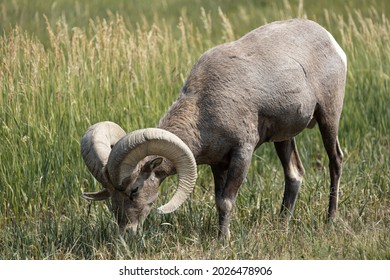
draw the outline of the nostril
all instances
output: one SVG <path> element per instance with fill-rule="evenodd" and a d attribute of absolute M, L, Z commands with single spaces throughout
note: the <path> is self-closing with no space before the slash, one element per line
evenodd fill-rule
<path fill-rule="evenodd" d="M 138 223 L 131 223 L 133 224 L 129 225 L 129 228 L 128 226 L 131 235 L 136 235 L 137 233 Z"/>

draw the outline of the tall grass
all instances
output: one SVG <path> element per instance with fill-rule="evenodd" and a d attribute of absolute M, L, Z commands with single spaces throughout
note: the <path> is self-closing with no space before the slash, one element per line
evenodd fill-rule
<path fill-rule="evenodd" d="M 2 4 L 2 15 L 16 20 L 16 25 L 5 27 L 0 40 L 0 140 L 0 258 L 5 259 L 229 259 L 233 258 L 264 259 L 389 259 L 390 177 L 388 173 L 390 148 L 389 76 L 390 70 L 390 21 L 379 8 L 355 9 L 352 1 L 338 13 L 330 9 L 317 10 L 302 1 L 295 2 L 281 1 L 254 10 L 252 1 L 234 8 L 237 13 L 226 12 L 223 7 L 197 7 L 198 14 L 194 19 L 174 1 L 162 10 L 178 9 L 176 18 L 161 16 L 154 10 L 152 20 L 145 14 L 135 13 L 127 16 L 112 12 L 97 18 L 92 15 L 93 8 L 87 9 L 79 22 L 64 12 L 57 15 L 54 1 L 52 6 L 53 16 L 39 14 L 33 17 L 34 24 L 45 28 L 28 30 L 22 20 L 23 2 L 12 1 L 13 7 Z M 237 200 L 232 226 L 232 241 L 224 245 L 215 240 L 217 220 L 214 204 L 212 177 L 208 167 L 200 167 L 196 190 L 189 201 L 173 214 L 161 216 L 153 212 L 147 220 L 142 235 L 134 239 L 118 237 L 115 222 L 104 203 L 89 203 L 79 198 L 82 191 L 97 190 L 101 187 L 88 172 L 80 156 L 79 141 L 88 126 L 102 120 L 114 121 L 129 131 L 139 128 L 156 126 L 160 118 L 175 99 L 192 65 L 205 50 L 217 44 L 238 38 L 252 27 L 277 19 L 291 18 L 297 16 L 314 18 L 333 33 L 347 53 L 349 67 L 344 109 L 340 125 L 340 138 L 345 155 L 345 161 L 340 194 L 340 209 L 337 221 L 331 226 L 324 224 L 327 208 L 329 177 L 326 157 L 318 130 L 307 130 L 296 138 L 306 172 L 306 178 L 299 196 L 294 217 L 287 232 L 276 222 L 283 191 L 283 174 L 272 145 L 264 145 L 255 153 L 250 171 Z M 162 204 L 173 191 L 174 179 L 169 179 L 162 187 L 158 204 Z M 230 1 L 226 11 L 232 9 Z M 133 14 L 138 21 L 131 20 Z M 66 5 L 59 1 L 56 5 Z"/>

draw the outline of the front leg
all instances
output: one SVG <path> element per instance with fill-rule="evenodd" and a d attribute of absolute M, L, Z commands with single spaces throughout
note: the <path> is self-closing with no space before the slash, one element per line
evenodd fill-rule
<path fill-rule="evenodd" d="M 218 235 L 219 239 L 230 239 L 230 220 L 234 204 L 238 191 L 244 180 L 247 174 L 251 160 L 253 149 L 250 145 L 245 145 L 232 151 L 229 164 L 227 170 L 216 166 L 212 167 L 215 184 L 215 194 L 216 204 L 219 216 L 219 231 Z"/>
<path fill-rule="evenodd" d="M 221 199 L 223 191 L 225 187 L 228 172 L 226 168 L 224 168 L 221 166 L 212 166 L 212 170 L 214 179 L 215 189 L 215 197 L 217 209 L 219 217 L 218 236 L 221 239 L 224 234 L 223 234 L 221 229 L 225 223 L 227 219 L 226 215 L 228 211 L 223 211 L 222 209 L 227 207 L 222 207 L 221 203 L 222 205 Z"/>

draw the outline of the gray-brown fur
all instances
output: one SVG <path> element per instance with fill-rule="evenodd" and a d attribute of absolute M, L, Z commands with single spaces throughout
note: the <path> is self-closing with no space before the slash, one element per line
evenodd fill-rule
<path fill-rule="evenodd" d="M 216 205 L 219 215 L 219 237 L 230 238 L 229 223 L 237 193 L 247 173 L 255 149 L 265 142 L 273 142 L 282 164 L 285 175 L 285 189 L 281 213 L 285 215 L 293 211 L 297 194 L 304 174 L 304 169 L 298 155 L 294 137 L 307 127 L 317 122 L 321 132 L 325 148 L 328 154 L 331 180 L 331 188 L 328 218 L 332 218 L 336 212 L 339 181 L 341 170 L 342 154 L 337 137 L 339 120 L 342 109 L 346 74 L 346 61 L 345 56 L 326 30 L 312 21 L 296 19 L 268 24 L 252 31 L 237 41 L 218 46 L 204 53 L 193 67 L 177 100 L 161 120 L 159 127 L 173 133 L 183 140 L 191 150 L 198 164 L 210 164 L 214 176 Z M 158 179 L 140 190 L 155 198 L 158 186 L 166 177 L 175 173 L 175 168 L 165 159 L 160 166 L 151 171 Z"/>
<path fill-rule="evenodd" d="M 216 202 L 220 217 L 220 233 L 229 237 L 229 219 L 238 190 L 246 175 L 254 150 L 264 142 L 274 142 L 285 173 L 285 192 L 282 207 L 282 213 L 293 212 L 296 197 L 304 172 L 293 137 L 315 121 L 319 124 L 325 147 L 330 159 L 331 187 L 329 210 L 329 218 L 333 217 L 337 207 L 337 198 L 339 179 L 341 172 L 342 153 L 337 139 L 338 125 L 343 103 L 346 66 L 329 37 L 328 32 L 315 23 L 307 20 L 291 20 L 270 24 L 256 29 L 237 41 L 218 46 L 206 52 L 193 67 L 178 99 L 158 126 L 174 133 L 183 139 L 193 152 L 198 164 L 206 164 L 211 165 L 215 179 Z M 184 112 L 181 116 L 177 111 Z"/>
<path fill-rule="evenodd" d="M 326 31 L 316 23 L 306 20 L 289 20 L 291 21 L 276 22 L 256 29 L 237 41 L 218 46 L 206 52 L 195 65 L 191 71 L 178 100 L 160 123 L 159 127 L 173 132 L 185 141 L 193 152 L 198 164 L 206 164 L 211 165 L 215 179 L 216 202 L 220 217 L 220 233 L 229 237 L 229 219 L 238 190 L 248 170 L 253 151 L 264 142 L 273 142 L 284 168 L 286 185 L 282 208 L 282 213 L 293 211 L 297 192 L 301 183 L 304 171 L 295 146 L 294 137 L 314 121 L 318 122 L 330 161 L 331 183 L 331 192 L 329 210 L 329 218 L 333 217 L 337 207 L 337 194 L 341 169 L 342 153 L 337 140 L 338 125 L 343 103 L 346 66 L 342 58 L 335 48 Z M 177 109 L 191 114 L 183 114 L 179 125 Z"/>

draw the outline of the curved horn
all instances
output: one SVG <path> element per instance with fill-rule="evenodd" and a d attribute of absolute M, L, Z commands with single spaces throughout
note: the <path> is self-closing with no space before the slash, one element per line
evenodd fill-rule
<path fill-rule="evenodd" d="M 131 175 L 140 160 L 150 155 L 157 155 L 165 157 L 173 163 L 176 169 L 179 178 L 178 187 L 175 193 L 169 202 L 158 209 L 159 213 L 169 213 L 175 211 L 188 197 L 193 190 L 196 180 L 197 174 L 196 161 L 191 151 L 183 141 L 175 135 L 165 130 L 156 128 L 149 128 L 135 131 L 126 135 L 114 146 L 108 159 L 107 168 L 110 178 L 116 189 L 122 189 L 121 184 L 124 179 Z"/>
<path fill-rule="evenodd" d="M 88 129 L 82 138 L 81 143 L 81 150 L 82 156 L 89 170 L 96 179 L 105 187 L 110 184 L 107 179 L 104 175 L 104 168 L 106 165 L 112 148 L 116 143 L 121 138 L 126 135 L 125 131 L 118 125 L 112 122 L 106 121 L 104 122 L 100 122 L 89 127 Z"/>

